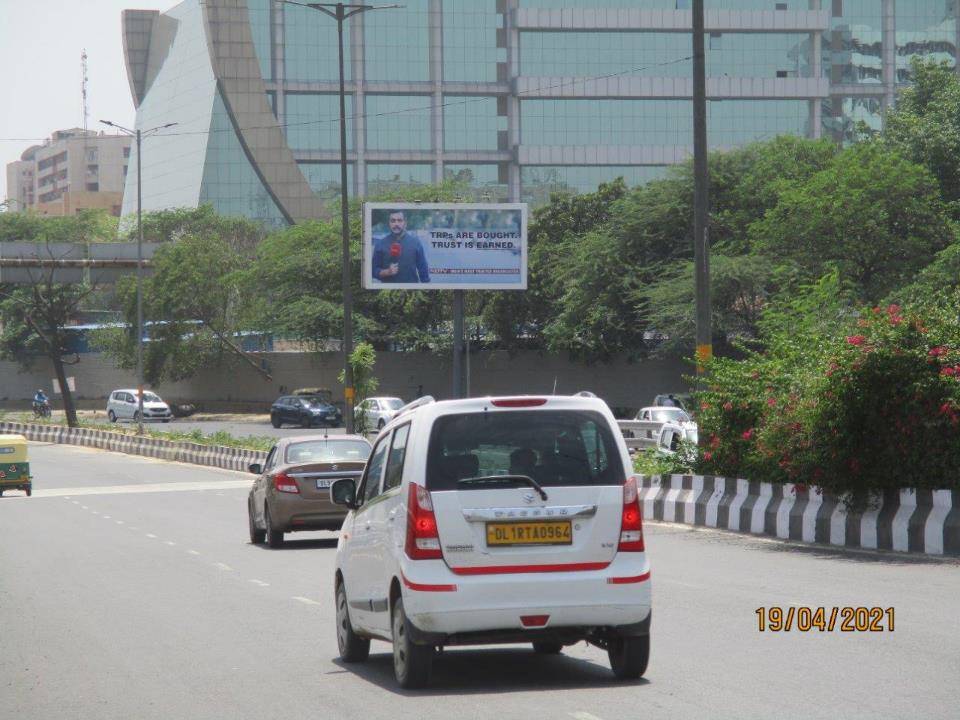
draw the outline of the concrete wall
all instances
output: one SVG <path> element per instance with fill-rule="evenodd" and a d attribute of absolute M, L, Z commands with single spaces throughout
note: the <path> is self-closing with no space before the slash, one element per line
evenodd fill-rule
<path fill-rule="evenodd" d="M 613 406 L 638 408 L 649 403 L 657 393 L 682 391 L 686 386 L 681 375 L 691 372 L 681 360 L 651 360 L 630 364 L 621 358 L 610 364 L 584 365 L 559 357 L 526 352 L 512 358 L 503 352 L 484 352 L 471 355 L 471 395 L 552 393 L 555 380 L 557 393 L 566 394 L 589 389 Z M 269 383 L 248 366 L 232 361 L 220 368 L 212 368 L 182 382 L 164 384 L 155 389 L 169 402 L 193 402 L 205 410 L 263 411 L 280 393 L 304 386 L 326 387 L 342 398 L 337 376 L 342 366 L 339 353 L 266 353 L 257 355 L 274 377 Z M 452 381 L 451 358 L 424 353 L 381 353 L 374 372 L 380 381 L 378 394 L 399 396 L 409 401 L 422 393 L 441 398 L 450 397 Z M 76 394 L 81 408 L 103 407 L 110 390 L 135 386 L 134 373 L 116 369 L 108 358 L 92 354 L 81 356 L 80 364 L 67 367 L 67 375 L 76 377 Z M 22 373 L 15 363 L 0 362 L 0 405 L 6 408 L 26 407 L 36 389 L 42 387 L 50 394 L 54 374 L 48 361 L 39 360 L 31 372 Z"/>

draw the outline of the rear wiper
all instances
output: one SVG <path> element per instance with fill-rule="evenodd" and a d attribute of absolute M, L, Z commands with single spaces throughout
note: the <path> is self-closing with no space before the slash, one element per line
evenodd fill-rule
<path fill-rule="evenodd" d="M 548 501 L 548 496 L 541 485 L 532 478 L 526 475 L 488 475 L 461 479 L 457 481 L 460 484 L 496 484 L 502 482 L 509 482 L 514 483 L 518 482 L 526 484 L 535 489 L 543 501 Z"/>

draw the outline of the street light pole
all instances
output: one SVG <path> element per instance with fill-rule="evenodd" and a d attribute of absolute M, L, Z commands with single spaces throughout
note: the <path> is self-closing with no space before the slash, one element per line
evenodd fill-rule
<path fill-rule="evenodd" d="M 107 125 L 135 138 L 137 153 L 137 254 L 136 279 L 137 323 L 137 392 L 138 401 L 137 419 L 137 435 L 143 435 L 143 387 L 144 383 L 143 368 L 143 323 L 142 300 L 142 267 L 143 263 L 142 252 L 143 235 L 142 222 L 142 138 L 153 134 L 161 130 L 175 126 L 178 123 L 171 123 L 144 131 L 139 129 L 133 130 L 120 126 L 110 121 L 100 120 L 103 124 Z"/>
<path fill-rule="evenodd" d="M 709 215 L 707 121 L 706 109 L 704 0 L 693 0 L 693 109 L 694 131 L 694 240 L 696 309 L 696 346 L 697 374 L 702 375 L 705 370 L 705 365 L 712 357 L 712 336 L 711 317 L 708 227 Z"/>
<path fill-rule="evenodd" d="M 354 15 L 373 10 L 404 7 L 400 5 L 356 5 L 341 3 L 302 3 L 283 0 L 287 4 L 305 7 L 322 12 L 336 20 L 338 33 L 339 65 L 339 107 L 340 129 L 342 269 L 343 321 L 343 357 L 344 369 L 345 429 L 347 433 L 354 433 L 354 409 L 355 391 L 353 383 L 353 374 L 350 358 L 353 348 L 351 266 L 347 177 L 347 149 L 345 97 L 345 71 L 343 29 L 345 20 Z"/>

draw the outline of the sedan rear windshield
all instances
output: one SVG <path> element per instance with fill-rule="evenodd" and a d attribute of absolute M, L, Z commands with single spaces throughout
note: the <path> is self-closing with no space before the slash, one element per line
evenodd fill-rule
<path fill-rule="evenodd" d="M 285 463 L 341 462 L 366 462 L 371 447 L 369 443 L 359 440 L 319 440 L 293 443 L 286 448 Z"/>
<path fill-rule="evenodd" d="M 448 490 L 468 487 L 457 482 L 468 478 L 504 475 L 525 475 L 544 486 L 621 485 L 626 481 L 617 443 L 605 418 L 595 411 L 553 410 L 483 412 L 438 417 L 432 428 L 427 465 L 427 487 L 431 490 Z"/>

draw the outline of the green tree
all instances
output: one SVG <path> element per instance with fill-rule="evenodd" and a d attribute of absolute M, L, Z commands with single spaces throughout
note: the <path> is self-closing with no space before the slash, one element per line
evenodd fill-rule
<path fill-rule="evenodd" d="M 863 300 L 876 301 L 909 280 L 955 237 L 934 179 L 926 169 L 902 158 L 880 143 L 866 142 L 841 151 L 830 166 L 802 182 L 795 182 L 781 192 L 776 206 L 750 228 L 751 240 L 773 263 L 791 260 L 810 278 L 819 277 L 835 264 L 844 276 L 854 282 Z"/>
<path fill-rule="evenodd" d="M 349 362 L 352 370 L 355 395 L 354 427 L 359 432 L 368 431 L 365 413 L 359 407 L 363 400 L 375 394 L 380 382 L 373 373 L 376 360 L 376 353 L 372 345 L 366 342 L 361 342 L 353 350 L 349 358 Z M 345 383 L 345 374 L 342 370 L 337 378 L 341 384 Z"/>
<path fill-rule="evenodd" d="M 956 162 L 960 153 L 960 82 L 953 68 L 945 62 L 914 60 L 912 65 L 913 81 L 911 86 L 900 91 L 896 105 L 886 116 L 882 139 L 887 146 L 899 152 L 902 156 L 926 167 L 938 181 L 943 198 L 950 203 L 956 204 L 960 199 L 960 165 Z"/>
<path fill-rule="evenodd" d="M 150 340 L 144 344 L 144 378 L 153 385 L 190 377 L 203 368 L 220 365 L 227 357 L 242 360 L 269 379 L 269 375 L 238 346 L 237 337 L 239 331 L 248 329 L 249 298 L 240 272 L 249 265 L 249 258 L 231 247 L 229 239 L 214 234 L 198 235 L 189 234 L 159 248 L 153 259 L 153 275 L 143 281 L 142 291 L 145 334 Z M 127 277 L 118 282 L 116 294 L 124 315 L 126 328 L 105 328 L 94 333 L 94 343 L 126 370 L 136 367 L 137 340 L 136 283 L 134 278 Z"/>

